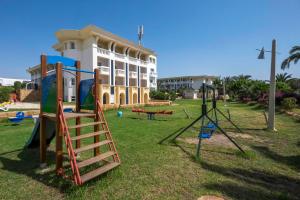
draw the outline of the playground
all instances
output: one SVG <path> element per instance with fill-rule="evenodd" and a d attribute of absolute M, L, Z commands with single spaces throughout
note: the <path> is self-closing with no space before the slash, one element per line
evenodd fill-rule
<path fill-rule="evenodd" d="M 39 168 L 39 149 L 23 149 L 30 136 L 34 126 L 33 119 L 25 119 L 18 125 L 14 125 L 6 120 L 0 121 L 0 199 L 106 199 L 196 199 L 204 195 L 213 195 L 228 199 L 299 199 L 300 178 L 299 173 L 300 167 L 299 159 L 300 150 L 299 121 L 288 115 L 281 113 L 277 113 L 276 121 L 278 132 L 274 134 L 265 130 L 266 124 L 260 106 L 235 103 L 228 103 L 225 108 L 223 102 L 218 102 L 218 108 L 224 113 L 230 108 L 231 119 L 242 130 L 242 134 L 221 116 L 218 123 L 227 131 L 228 135 L 242 147 L 246 154 L 241 153 L 225 136 L 217 131 L 211 138 L 202 141 L 200 155 L 200 159 L 195 159 L 197 139 L 199 131 L 190 130 L 181 135 L 174 143 L 170 142 L 158 143 L 164 138 L 185 127 L 201 115 L 201 100 L 176 100 L 172 106 L 144 107 L 146 111 L 173 110 L 173 115 L 158 115 L 152 120 L 148 120 L 146 115 L 138 115 L 130 109 L 120 109 L 123 113 L 122 117 L 117 116 L 116 110 L 105 111 L 105 116 L 115 142 L 122 164 L 116 168 L 78 187 L 70 181 L 63 179 L 55 174 L 55 139 L 51 143 L 47 152 L 48 167 L 44 169 Z M 68 154 L 64 153 L 64 165 L 68 165 Z M 207 102 L 208 110 L 211 106 L 211 102 Z M 183 109 L 189 114 L 190 120 L 186 115 Z M 75 119 L 69 123 L 75 125 Z M 92 142 L 88 140 L 82 143 L 84 144 Z M 84 123 L 90 120 L 84 118 Z M 94 131 L 91 126 L 89 132 Z M 70 134 L 75 136 L 75 131 Z"/>

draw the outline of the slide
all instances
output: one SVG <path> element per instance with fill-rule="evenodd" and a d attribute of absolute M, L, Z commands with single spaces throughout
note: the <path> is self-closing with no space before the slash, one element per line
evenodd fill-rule
<path fill-rule="evenodd" d="M 29 148 L 38 148 L 40 143 L 40 123 L 40 119 L 38 118 L 35 124 L 35 126 L 32 132 L 32 134 L 30 138 L 26 144 L 26 147 Z M 49 145 L 54 137 L 55 137 L 56 127 L 55 123 L 53 121 L 49 120 L 46 119 L 46 144 Z"/>

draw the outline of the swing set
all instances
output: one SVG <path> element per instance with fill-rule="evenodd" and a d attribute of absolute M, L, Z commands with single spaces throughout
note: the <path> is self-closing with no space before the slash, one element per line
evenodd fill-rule
<path fill-rule="evenodd" d="M 176 139 L 190 128 L 199 121 L 201 120 L 201 126 L 198 137 L 198 142 L 196 154 L 196 158 L 199 158 L 200 156 L 201 143 L 202 139 L 210 139 L 214 133 L 218 130 L 234 144 L 241 152 L 245 154 L 245 152 L 227 133 L 224 129 L 220 127 L 218 117 L 218 113 L 221 115 L 229 122 L 240 132 L 242 132 L 240 128 L 231 120 L 231 118 L 226 116 L 222 111 L 217 108 L 217 104 L 215 96 L 216 96 L 214 87 L 203 83 L 202 86 L 202 110 L 201 115 L 186 127 L 182 129 L 181 128 L 177 134 L 177 132 L 173 133 L 165 138 L 159 142 L 161 144 L 166 140 L 176 134 L 174 138 L 170 141 L 175 142 Z M 212 103 L 212 108 L 209 110 L 207 110 L 206 98 L 207 98 L 209 89 L 213 92 Z M 205 124 L 206 120 L 207 121 L 209 122 Z M 211 116 L 208 115 L 211 113 Z"/>

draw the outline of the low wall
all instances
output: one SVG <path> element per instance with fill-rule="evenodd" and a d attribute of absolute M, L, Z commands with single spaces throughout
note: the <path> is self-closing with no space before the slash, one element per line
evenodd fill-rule
<path fill-rule="evenodd" d="M 39 101 L 40 95 L 39 96 L 39 91 L 37 90 L 27 89 L 29 90 L 24 89 L 20 89 L 18 92 L 18 96 L 20 101 L 23 102 L 32 102 Z"/>

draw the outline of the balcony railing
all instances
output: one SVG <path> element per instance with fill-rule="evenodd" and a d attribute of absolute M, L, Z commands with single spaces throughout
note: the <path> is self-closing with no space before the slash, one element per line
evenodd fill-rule
<path fill-rule="evenodd" d="M 125 70 L 119 69 L 115 69 L 115 72 L 116 76 L 123 77 L 125 77 Z"/>
<path fill-rule="evenodd" d="M 110 70 L 109 67 L 105 66 L 101 66 L 99 67 L 100 69 L 100 74 L 107 75 L 109 75 Z"/>
<path fill-rule="evenodd" d="M 140 73 L 141 80 L 142 79 L 147 79 L 147 74 L 145 73 Z"/>
<path fill-rule="evenodd" d="M 153 77 L 157 77 L 157 73 L 155 72 L 150 72 L 150 76 Z"/>
<path fill-rule="evenodd" d="M 146 61 L 140 60 L 141 65 L 147 65 L 149 63 Z"/>
<path fill-rule="evenodd" d="M 110 51 L 102 48 L 100 48 L 98 46 L 97 51 L 98 53 L 102 55 L 109 56 L 110 55 Z"/>
<path fill-rule="evenodd" d="M 125 55 L 124 54 L 116 53 L 115 52 L 115 57 L 121 59 L 125 59 Z"/>
<path fill-rule="evenodd" d="M 129 73 L 129 78 L 137 78 L 137 72 L 131 71 Z"/>

